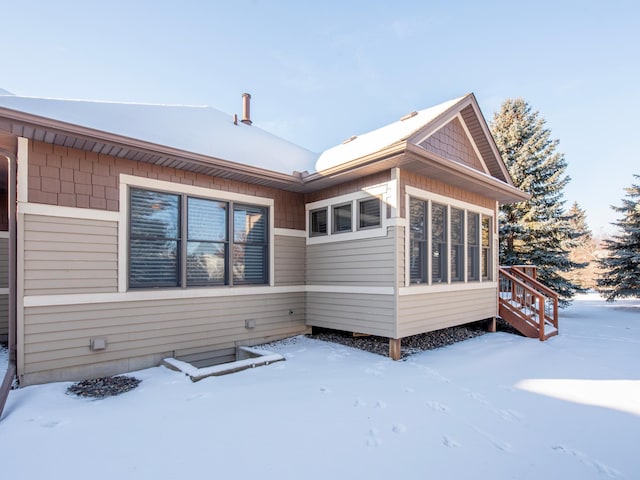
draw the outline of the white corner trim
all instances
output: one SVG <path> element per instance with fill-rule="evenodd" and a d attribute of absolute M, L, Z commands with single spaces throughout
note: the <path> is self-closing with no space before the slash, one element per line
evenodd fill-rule
<path fill-rule="evenodd" d="M 32 203 L 18 203 L 18 211 L 23 214 L 70 218 L 116 222 L 119 220 L 119 213 L 111 211 L 72 207 Z"/>
<path fill-rule="evenodd" d="M 18 137 L 17 154 L 17 202 L 28 202 L 28 162 L 29 140 L 23 137 Z"/>
<path fill-rule="evenodd" d="M 305 230 L 301 230 L 282 228 L 276 228 L 275 227 L 274 232 L 276 236 L 285 236 L 302 238 L 306 238 L 306 234 Z"/>

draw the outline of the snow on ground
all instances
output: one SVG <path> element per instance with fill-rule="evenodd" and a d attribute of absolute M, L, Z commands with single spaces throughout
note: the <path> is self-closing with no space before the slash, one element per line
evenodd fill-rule
<path fill-rule="evenodd" d="M 286 356 L 286 361 L 221 377 L 210 377 L 194 384 L 180 373 L 161 367 L 135 372 L 142 385 L 129 393 L 101 400 L 86 400 L 64 394 L 69 382 L 35 386 L 11 391 L 0 427 L 0 459 L 4 459 L 3 478 L 152 478 L 157 479 L 194 478 L 343 479 L 469 479 L 640 479 L 640 301 L 629 300 L 607 305 L 596 296 L 583 296 L 561 314 L 561 335 L 543 343 L 504 333 L 490 334 L 397 362 L 347 347 L 299 337 L 270 346 L 269 350 Z"/>

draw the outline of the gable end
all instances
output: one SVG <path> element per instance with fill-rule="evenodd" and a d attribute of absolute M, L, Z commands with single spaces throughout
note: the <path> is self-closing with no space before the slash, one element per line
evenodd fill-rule
<path fill-rule="evenodd" d="M 422 142 L 420 146 L 444 158 L 447 158 L 487 174 L 488 172 L 481 158 L 479 158 L 473 145 L 466 134 L 465 129 L 458 118 L 456 117 Z"/>

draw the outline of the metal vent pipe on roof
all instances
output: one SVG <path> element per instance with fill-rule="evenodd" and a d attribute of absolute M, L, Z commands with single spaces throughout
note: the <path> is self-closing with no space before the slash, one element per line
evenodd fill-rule
<path fill-rule="evenodd" d="M 249 125 L 253 124 L 250 118 L 250 103 L 251 95 L 248 93 L 244 93 L 242 94 L 243 104 L 243 109 L 242 118 L 241 122 L 245 124 Z"/>

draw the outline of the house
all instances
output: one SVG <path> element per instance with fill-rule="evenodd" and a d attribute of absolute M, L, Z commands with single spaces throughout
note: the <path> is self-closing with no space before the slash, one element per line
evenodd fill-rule
<path fill-rule="evenodd" d="M 398 357 L 402 337 L 498 316 L 497 214 L 499 204 L 525 200 L 527 195 L 514 187 L 472 93 L 411 114 L 375 131 L 352 137 L 318 155 L 251 125 L 249 95 L 245 93 L 241 121 L 209 107 L 128 104 L 0 96 L 0 156 L 6 157 L 1 175 L 3 245 L 0 334 L 14 338 L 16 373 L 22 385 L 111 375 L 152 366 L 169 356 L 200 364 L 229 361 L 239 347 L 306 333 L 313 326 L 389 337 L 391 357 Z"/>

